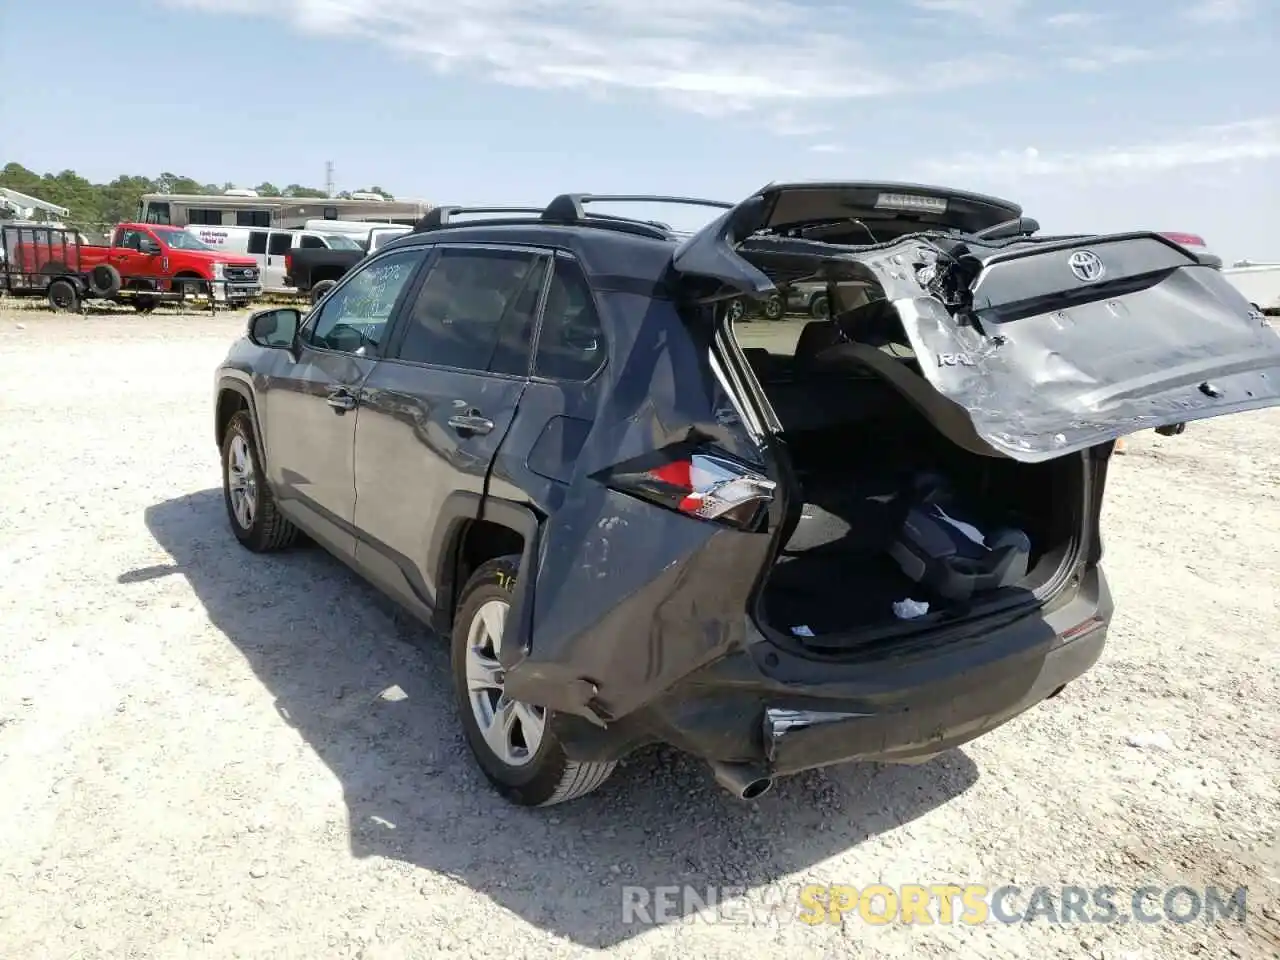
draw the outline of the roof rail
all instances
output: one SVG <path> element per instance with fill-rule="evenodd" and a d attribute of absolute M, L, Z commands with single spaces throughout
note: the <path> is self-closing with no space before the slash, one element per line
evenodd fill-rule
<path fill-rule="evenodd" d="M 695 198 L 657 195 L 599 195 L 579 193 L 568 193 L 557 196 L 542 213 L 542 219 L 561 222 L 579 223 L 591 218 L 601 218 L 605 215 L 587 214 L 585 204 L 598 202 L 641 203 L 661 203 L 709 207 L 726 210 L 734 208 L 735 204 L 722 201 Z M 609 216 L 611 220 L 625 221 L 629 218 Z M 657 225 L 655 221 L 633 221 Z"/>
<path fill-rule="evenodd" d="M 439 206 L 432 209 L 414 225 L 413 232 L 417 233 L 442 227 L 450 222 L 454 215 L 475 213 L 492 214 L 524 214 L 536 217 L 543 212 L 541 208 L 531 207 L 469 207 L 454 205 L 452 206 Z"/>
<path fill-rule="evenodd" d="M 625 217 L 619 215 L 591 213 L 587 212 L 584 217 L 584 221 L 604 221 L 612 223 L 640 224 L 654 227 L 669 233 L 672 229 L 671 225 L 661 221 Z"/>
<path fill-rule="evenodd" d="M 412 231 L 416 234 L 453 225 L 453 217 L 459 214 L 508 214 L 513 216 L 470 222 L 468 226 L 502 226 L 538 223 L 550 223 L 597 227 L 659 239 L 670 239 L 678 235 L 669 224 L 661 221 L 628 217 L 616 214 L 586 212 L 585 204 L 597 202 L 665 203 L 731 209 L 736 205 L 731 203 L 693 198 L 650 195 L 618 195 L 562 194 L 554 199 L 546 208 L 526 207 L 465 207 L 456 205 L 435 207 L 416 223 Z"/>

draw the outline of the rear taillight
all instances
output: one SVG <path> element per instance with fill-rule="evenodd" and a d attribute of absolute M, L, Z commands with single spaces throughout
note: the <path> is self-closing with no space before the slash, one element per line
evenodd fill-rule
<path fill-rule="evenodd" d="M 724 454 L 702 450 L 675 453 L 651 464 L 622 464 L 600 477 L 613 489 L 689 516 L 723 523 L 741 529 L 754 529 L 773 497 L 776 483 L 752 468 Z"/>
<path fill-rule="evenodd" d="M 284 258 L 285 264 L 285 271 L 286 275 L 291 275 L 292 269 L 292 259 L 291 254 L 286 254 Z"/>
<path fill-rule="evenodd" d="M 1160 235 L 1169 240 L 1182 246 L 1203 247 L 1207 246 L 1203 238 L 1197 235 L 1183 232 L 1162 232 Z"/>

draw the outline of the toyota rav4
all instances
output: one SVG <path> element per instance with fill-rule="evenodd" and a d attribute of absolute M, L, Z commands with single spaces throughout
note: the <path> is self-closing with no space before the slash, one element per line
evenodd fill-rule
<path fill-rule="evenodd" d="M 436 209 L 410 234 L 376 251 L 305 314 L 286 308 L 255 313 L 216 374 L 215 424 L 231 531 L 251 551 L 284 549 L 303 531 L 450 640 L 459 721 L 482 772 L 512 802 L 541 806 L 579 797 L 601 784 L 627 752 L 661 741 L 705 760 L 721 784 L 744 799 L 761 795 L 778 776 L 845 761 L 919 762 L 986 733 L 1059 692 L 1098 660 L 1114 609 L 1102 571 L 1099 519 L 1110 454 L 1122 435 L 1280 404 L 1280 338 L 1217 270 L 1174 240 L 1154 232 L 1049 237 L 1013 202 L 946 189 L 893 183 L 773 184 L 738 204 L 671 198 L 561 196 L 544 210 L 491 211 L 490 220 L 463 220 L 461 208 Z M 827 315 L 738 327 L 728 306 L 743 297 L 759 303 L 798 283 L 826 285 Z M 604 200 L 704 204 L 716 219 L 689 236 L 649 221 L 589 211 Z"/>

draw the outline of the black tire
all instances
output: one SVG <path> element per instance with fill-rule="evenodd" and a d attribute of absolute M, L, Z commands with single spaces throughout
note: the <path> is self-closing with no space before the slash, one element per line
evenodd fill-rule
<path fill-rule="evenodd" d="M 828 319 L 830 314 L 830 305 L 828 296 L 825 294 L 819 294 L 814 297 L 810 303 L 810 313 L 815 319 L 822 320 Z"/>
<path fill-rule="evenodd" d="M 233 415 L 224 434 L 221 453 L 224 497 L 229 523 L 238 541 L 252 551 L 261 553 L 277 551 L 291 546 L 298 537 L 298 529 L 281 515 L 267 482 L 256 444 L 252 419 L 248 411 L 242 410 Z M 252 477 L 255 506 L 247 524 L 242 520 L 233 504 L 231 457 L 237 438 L 243 442 L 249 456 L 249 471 Z"/>
<path fill-rule="evenodd" d="M 118 270 L 110 264 L 98 264 L 92 268 L 88 276 L 88 291 L 92 296 L 100 298 L 111 298 L 121 290 L 122 279 Z"/>
<path fill-rule="evenodd" d="M 597 789 L 615 770 L 616 762 L 582 762 L 569 760 L 551 730 L 550 713 L 546 712 L 541 743 L 528 761 L 518 766 L 507 763 L 486 743 L 471 703 L 467 677 L 467 660 L 472 626 L 484 605 L 494 599 L 510 603 L 519 568 L 519 557 L 507 556 L 486 562 L 475 571 L 463 589 L 453 629 L 451 654 L 456 704 L 466 740 L 481 770 L 499 794 L 514 804 L 530 807 L 545 807 L 577 799 Z"/>
<path fill-rule="evenodd" d="M 50 308 L 56 312 L 78 312 L 80 301 L 79 293 L 76 287 L 69 279 L 55 279 L 49 283 L 46 293 Z"/>
<path fill-rule="evenodd" d="M 337 281 L 333 280 L 322 280 L 313 286 L 310 293 L 310 300 L 313 305 L 317 303 L 336 285 Z"/>
<path fill-rule="evenodd" d="M 726 308 L 726 315 L 729 322 L 744 322 L 748 319 L 747 314 L 746 305 L 742 299 L 737 298 L 730 301 Z"/>
<path fill-rule="evenodd" d="M 140 313 L 149 313 L 153 312 L 158 304 L 158 300 L 154 296 L 142 295 L 138 295 L 133 298 L 132 303 L 135 310 Z"/>
<path fill-rule="evenodd" d="M 774 295 L 764 302 L 763 308 L 763 312 L 766 319 L 770 321 L 780 321 L 786 316 L 786 301 L 781 295 Z"/>

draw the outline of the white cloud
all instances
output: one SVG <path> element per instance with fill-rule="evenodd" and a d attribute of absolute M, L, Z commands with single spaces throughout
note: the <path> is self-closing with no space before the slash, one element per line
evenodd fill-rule
<path fill-rule="evenodd" d="M 768 128 L 772 134 L 785 137 L 811 137 L 826 133 L 834 129 L 830 123 L 811 121 L 790 110 L 782 110 L 772 114 L 767 119 Z"/>
<path fill-rule="evenodd" d="M 985 155 L 965 154 L 951 160 L 926 163 L 922 166 L 930 177 L 946 179 L 978 177 L 988 181 L 1037 176 L 1064 177 L 1126 173 L 1155 173 L 1185 168 L 1280 159 L 1280 116 L 1196 129 L 1181 138 L 1147 144 L 1104 148 L 1092 151 L 1051 153 L 1031 147 L 1021 150 L 1007 150 Z"/>
<path fill-rule="evenodd" d="M 949 13 L 989 22 L 1006 23 L 1014 19 L 1026 4 L 1027 0 L 911 0 L 913 6 L 927 11 Z"/>
<path fill-rule="evenodd" d="M 816 104 L 888 95 L 916 88 L 917 78 L 899 73 L 878 57 L 872 36 L 856 13 L 842 18 L 795 0 L 417 0 L 159 0 L 164 3 L 211 12 L 281 18 L 303 31 L 346 38 L 363 37 L 429 62 L 442 71 L 465 72 L 513 86 L 647 92 L 687 111 L 721 115 L 751 111 L 788 111 Z M 993 80 L 1007 70 L 1007 58 L 986 56 L 935 62 L 930 85 L 960 86 Z M 1024 0 L 915 0 L 921 4 L 971 12 L 975 17 L 1018 8 Z"/>
<path fill-rule="evenodd" d="M 809 148 L 810 152 L 832 154 L 845 152 L 845 148 L 839 145 L 827 143 L 812 144 Z"/>
<path fill-rule="evenodd" d="M 1048 16 L 1045 20 L 1046 25 L 1056 28 L 1073 28 L 1090 26 L 1099 22 L 1104 19 L 1103 14 L 1087 11 L 1068 11 Z"/>
<path fill-rule="evenodd" d="M 1167 52 L 1127 45 L 1113 45 L 1093 48 L 1082 54 L 1064 58 L 1062 62 L 1069 69 L 1079 72 L 1096 72 L 1111 67 L 1152 61 L 1165 58 L 1171 54 Z"/>
<path fill-rule="evenodd" d="M 1217 23 L 1234 23 L 1247 19 L 1254 12 L 1255 0 L 1193 0 L 1193 4 L 1185 9 L 1184 16 L 1191 21 L 1204 24 Z"/>

